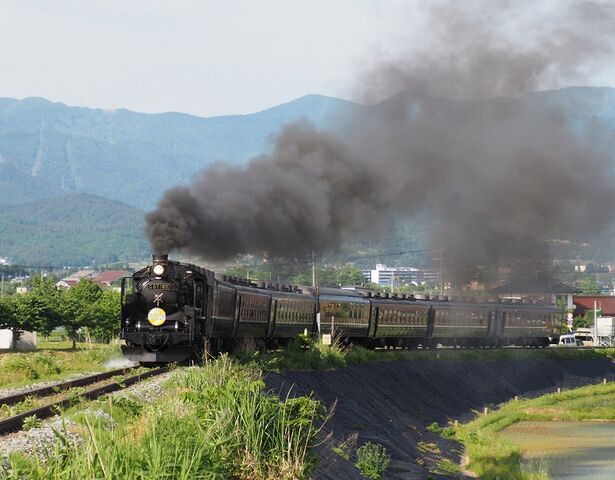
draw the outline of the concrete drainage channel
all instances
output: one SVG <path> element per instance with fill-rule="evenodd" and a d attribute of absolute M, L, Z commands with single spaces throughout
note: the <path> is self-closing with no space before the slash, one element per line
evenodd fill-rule
<path fill-rule="evenodd" d="M 119 382 L 114 382 L 79 394 L 75 397 L 63 399 L 10 417 L 0 421 L 0 434 L 17 431 L 21 429 L 26 418 L 34 416 L 39 419 L 45 419 L 55 414 L 62 409 L 67 407 L 74 403 L 75 399 L 92 400 L 106 394 L 121 390 L 143 380 L 169 371 L 169 367 L 159 367 L 123 379 Z M 107 372 L 56 385 L 11 396 L 0 399 L 0 405 L 13 405 L 22 401 L 28 397 L 45 396 L 57 393 L 62 390 L 89 385 L 120 375 L 124 375 L 133 369 L 129 368 Z"/>

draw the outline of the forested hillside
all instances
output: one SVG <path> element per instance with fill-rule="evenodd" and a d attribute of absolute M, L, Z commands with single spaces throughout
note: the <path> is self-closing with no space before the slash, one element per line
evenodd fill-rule
<path fill-rule="evenodd" d="M 137 209 L 118 202 L 87 194 L 71 194 L 48 200 L 41 200 L 20 205 L 0 205 L 0 256 L 11 256 L 16 263 L 37 265 L 50 264 L 59 266 L 70 265 L 91 265 L 126 260 L 137 260 L 149 256 L 149 246 L 142 233 L 143 219 L 143 212 Z"/>

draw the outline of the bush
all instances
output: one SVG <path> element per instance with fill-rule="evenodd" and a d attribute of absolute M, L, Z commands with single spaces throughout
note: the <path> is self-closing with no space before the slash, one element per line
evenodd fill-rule
<path fill-rule="evenodd" d="M 7 357 L 5 361 L 2 364 L 3 371 L 15 373 L 29 380 L 35 380 L 40 378 L 40 374 L 36 368 L 32 358 L 22 354 L 15 354 Z"/>
<path fill-rule="evenodd" d="M 380 480 L 390 463 L 390 456 L 385 448 L 381 445 L 367 442 L 357 450 L 357 462 L 355 463 L 356 467 L 360 470 L 363 475 L 371 480 Z"/>

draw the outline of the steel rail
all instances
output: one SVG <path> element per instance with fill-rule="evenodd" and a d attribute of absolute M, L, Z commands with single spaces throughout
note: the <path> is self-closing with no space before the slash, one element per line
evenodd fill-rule
<path fill-rule="evenodd" d="M 0 397 L 0 405 L 14 405 L 24 400 L 29 397 L 41 397 L 55 394 L 68 389 L 76 387 L 80 387 L 95 383 L 120 375 L 124 375 L 139 367 L 129 367 L 118 369 L 100 373 L 76 379 L 19 393 L 3 397 Z"/>
<path fill-rule="evenodd" d="M 39 419 L 47 418 L 55 414 L 74 403 L 76 399 L 83 400 L 93 400 L 105 394 L 121 390 L 145 379 L 151 377 L 164 373 L 170 370 L 169 366 L 157 368 L 126 378 L 119 383 L 113 383 L 81 393 L 75 397 L 70 398 L 66 398 L 50 404 L 27 411 L 0 421 L 0 434 L 16 431 L 21 429 L 26 418 L 34 415 Z"/>
<path fill-rule="evenodd" d="M 422 347 L 405 348 L 397 346 L 388 348 L 382 347 L 377 347 L 371 350 L 380 353 L 384 353 L 389 352 L 393 353 L 398 352 L 428 352 L 439 353 L 448 351 L 452 352 L 454 351 L 458 352 L 471 350 L 478 351 L 492 351 L 496 350 L 503 351 L 555 351 L 562 352 L 574 350 L 601 350 L 614 349 L 615 347 L 605 346 L 575 346 L 569 347 L 547 346 L 488 346 L 460 346 Z"/>

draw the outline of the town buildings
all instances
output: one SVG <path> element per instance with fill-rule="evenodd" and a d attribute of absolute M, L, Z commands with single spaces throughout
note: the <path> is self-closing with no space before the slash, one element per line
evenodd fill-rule
<path fill-rule="evenodd" d="M 383 264 L 377 264 L 375 269 L 362 271 L 366 280 L 383 287 L 397 287 L 410 284 L 417 285 L 429 284 L 430 285 L 438 285 L 440 281 L 438 271 L 426 269 L 422 269 L 411 267 L 389 267 Z"/>

